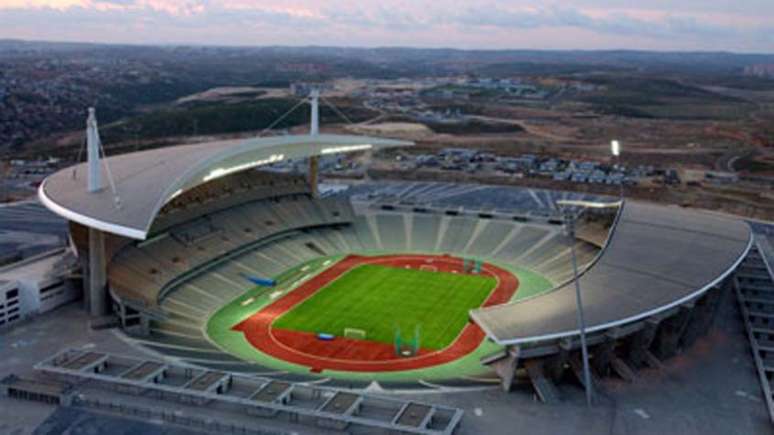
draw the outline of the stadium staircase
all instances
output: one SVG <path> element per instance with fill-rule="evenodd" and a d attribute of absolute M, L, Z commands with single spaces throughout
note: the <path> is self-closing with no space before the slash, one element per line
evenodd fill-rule
<path fill-rule="evenodd" d="M 756 368 L 771 421 L 774 424 L 774 397 L 772 393 L 772 384 L 774 380 L 774 270 L 770 261 L 765 254 L 758 243 L 766 243 L 765 239 L 757 242 L 738 269 L 734 278 L 734 286 L 750 344 Z"/>
<path fill-rule="evenodd" d="M 560 393 L 554 383 L 545 376 L 545 371 L 542 365 L 542 361 L 535 359 L 525 361 L 525 367 L 535 392 L 543 403 L 550 404 L 554 404 L 561 401 Z"/>

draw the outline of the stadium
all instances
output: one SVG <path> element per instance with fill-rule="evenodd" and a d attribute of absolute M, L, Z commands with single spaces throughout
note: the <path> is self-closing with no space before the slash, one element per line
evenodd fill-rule
<path fill-rule="evenodd" d="M 413 146 L 410 142 L 373 137 L 320 134 L 313 115 L 311 134 L 229 140 L 142 151 L 101 159 L 95 118 L 89 124 L 89 161 L 50 176 L 39 188 L 39 201 L 69 222 L 70 244 L 83 267 L 86 304 L 93 318 L 117 317 L 124 341 L 140 347 L 160 364 L 222 374 L 259 377 L 283 390 L 309 384 L 351 391 L 472 391 L 483 386 L 499 386 L 506 392 L 526 383 L 541 401 L 552 404 L 562 399 L 557 385 L 570 381 L 590 389 L 603 376 L 632 380 L 642 367 L 657 367 L 705 333 L 713 322 L 723 295 L 744 284 L 759 295 L 767 292 L 765 259 L 758 253 L 750 227 L 743 220 L 712 213 L 607 197 L 533 189 L 432 182 L 355 182 L 342 189 L 321 189 L 317 167 L 321 157 Z M 68 364 L 93 358 L 99 368 L 109 357 L 66 354 L 50 361 L 50 370 L 64 370 Z M 405 427 L 397 415 L 389 427 L 423 434 L 432 420 L 429 409 Z M 305 174 L 286 170 L 283 164 L 291 160 L 309 165 Z M 459 417 L 449 417 L 444 430 L 455 430 Z M 220 395 L 224 378 L 212 377 Z"/>

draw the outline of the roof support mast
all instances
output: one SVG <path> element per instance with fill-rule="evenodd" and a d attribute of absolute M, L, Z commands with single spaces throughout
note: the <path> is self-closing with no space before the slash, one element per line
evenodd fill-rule
<path fill-rule="evenodd" d="M 95 317 L 103 316 L 108 313 L 106 287 L 107 283 L 104 233 L 96 228 L 88 227 L 89 243 L 87 281 L 84 288 L 86 304 L 91 315 Z M 96 193 L 102 189 L 100 147 L 100 141 L 94 108 L 89 108 L 87 122 L 87 159 L 88 173 L 87 188 L 89 193 Z"/>
<path fill-rule="evenodd" d="M 315 136 L 319 135 L 319 102 L 320 92 L 318 88 L 313 88 L 310 93 L 311 118 L 310 127 L 310 135 Z M 311 189 L 312 197 L 319 197 L 318 185 L 319 157 L 317 155 L 309 157 L 308 179 Z"/>
<path fill-rule="evenodd" d="M 319 134 L 319 101 L 320 93 L 319 89 L 315 88 L 310 93 L 311 117 L 310 135 L 315 136 Z"/>
<path fill-rule="evenodd" d="M 87 184 L 88 192 L 93 193 L 99 191 L 102 187 L 100 164 L 100 141 L 94 107 L 88 109 L 87 130 L 87 149 L 88 171 L 88 177 Z"/>

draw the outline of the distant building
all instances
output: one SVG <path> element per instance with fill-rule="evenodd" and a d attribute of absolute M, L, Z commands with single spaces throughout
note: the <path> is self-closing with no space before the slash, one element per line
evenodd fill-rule
<path fill-rule="evenodd" d="M 302 82 L 292 83 L 290 86 L 290 92 L 294 95 L 300 97 L 306 97 L 310 94 L 313 89 L 317 89 L 323 92 L 331 90 L 334 87 L 328 83 Z"/>
<path fill-rule="evenodd" d="M 670 185 L 674 185 L 679 184 L 681 183 L 681 179 L 679 175 L 676 170 L 672 169 L 667 169 L 664 175 L 664 180 L 665 184 Z"/>
<path fill-rule="evenodd" d="M 438 164 L 438 160 L 436 156 L 428 154 L 423 154 L 425 155 L 420 155 L 415 158 L 417 165 L 422 166 L 437 166 Z"/>
<path fill-rule="evenodd" d="M 464 148 L 444 148 L 438 153 L 442 157 L 448 159 L 473 160 L 478 154 L 478 151 L 470 149 Z"/>
<path fill-rule="evenodd" d="M 774 64 L 760 64 L 756 65 L 752 65 L 745 67 L 744 71 L 744 75 L 758 77 L 774 77 Z"/>
<path fill-rule="evenodd" d="M 717 171 L 706 171 L 705 174 L 705 180 L 712 183 L 717 184 L 731 184 L 739 182 L 739 175 L 733 172 Z"/>

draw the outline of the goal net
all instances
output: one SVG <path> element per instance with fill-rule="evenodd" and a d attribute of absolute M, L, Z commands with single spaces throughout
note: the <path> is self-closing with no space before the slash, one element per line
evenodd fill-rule
<path fill-rule="evenodd" d="M 350 328 L 345 328 L 344 331 L 344 337 L 347 338 L 364 340 L 366 337 L 366 331 L 362 329 Z"/>

